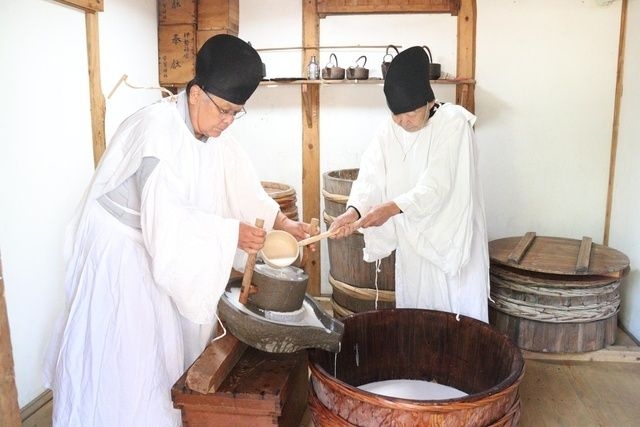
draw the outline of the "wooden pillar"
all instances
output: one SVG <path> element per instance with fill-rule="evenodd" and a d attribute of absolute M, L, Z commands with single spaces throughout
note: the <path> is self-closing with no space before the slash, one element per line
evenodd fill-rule
<path fill-rule="evenodd" d="M 458 45 L 457 52 L 457 79 L 473 79 L 475 82 L 475 61 L 476 39 L 476 0 L 460 0 L 460 8 L 458 14 L 458 18 L 457 41 Z M 475 110 L 474 83 L 465 83 L 456 85 L 456 103 L 464 107 L 468 110 L 473 113 Z"/>
<path fill-rule="evenodd" d="M 88 62 L 88 69 L 90 89 L 90 100 L 92 128 L 94 166 L 97 166 L 106 148 L 105 131 L 105 113 L 106 109 L 104 96 L 101 89 L 99 41 L 98 16 L 96 12 L 85 12 Z"/>
<path fill-rule="evenodd" d="M 88 69 L 90 89 L 90 102 L 92 126 L 92 134 L 94 165 L 96 167 L 106 148 L 105 133 L 105 100 L 101 88 L 99 44 L 98 18 L 97 13 L 103 11 L 103 0 L 54 0 L 60 3 L 83 10 L 85 14 L 87 52 L 88 56 Z"/>
<path fill-rule="evenodd" d="M 628 0 L 622 0 L 621 13 L 618 54 L 616 86 L 614 104 L 614 110 L 612 131 L 610 155 L 609 175 L 604 228 L 603 245 L 609 245 L 611 215 L 613 198 L 615 171 L 617 155 L 618 135 L 620 116 L 620 105 L 623 88 L 624 66 L 624 58 L 626 35 L 626 20 L 628 5 Z"/>
<path fill-rule="evenodd" d="M 2 273 L 1 258 L 0 261 L 0 425 L 8 427 L 17 427 L 21 425 L 20 414 L 17 396 L 17 391 L 15 381 L 15 376 L 9 325 L 4 294 L 4 283 Z"/>
<path fill-rule="evenodd" d="M 302 187 L 303 221 L 310 222 L 312 218 L 318 218 L 322 224 L 320 209 L 320 172 L 319 167 L 320 161 L 319 108 L 319 84 L 311 83 L 301 85 L 302 109 Z M 319 34 L 319 18 L 317 14 L 317 0 L 303 0 L 303 32 L 302 75 L 306 75 L 306 66 L 313 54 L 318 58 Z M 321 295 L 320 271 L 321 267 L 320 244 L 317 244 L 317 250 L 309 258 L 305 268 L 309 276 L 308 291 L 311 295 L 317 296 Z"/>

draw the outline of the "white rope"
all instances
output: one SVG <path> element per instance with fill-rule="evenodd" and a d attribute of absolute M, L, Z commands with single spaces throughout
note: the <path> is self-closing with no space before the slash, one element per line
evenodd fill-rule
<path fill-rule="evenodd" d="M 174 94 L 166 88 L 153 86 L 143 87 L 130 84 L 127 80 L 129 75 L 123 74 L 119 80 L 113 88 L 107 97 L 109 100 L 111 97 L 122 83 L 123 83 L 131 88 L 135 89 L 150 90 L 159 90 L 169 96 L 173 96 Z"/>
<path fill-rule="evenodd" d="M 376 292 L 375 296 L 374 309 L 378 309 L 379 292 L 378 283 L 378 276 L 379 272 L 381 272 L 380 266 L 381 264 L 381 260 L 376 260 L 375 263 L 375 276 L 374 283 Z"/>

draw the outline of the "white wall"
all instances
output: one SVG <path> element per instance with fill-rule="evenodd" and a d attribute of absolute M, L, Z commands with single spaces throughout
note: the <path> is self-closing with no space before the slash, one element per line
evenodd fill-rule
<path fill-rule="evenodd" d="M 603 233 L 621 0 L 602 7 L 597 0 L 478 0 L 476 126 L 491 239 L 534 231 L 539 234 L 579 238 L 589 234 L 599 244 Z M 0 242 L 20 404 L 25 405 L 42 391 L 41 366 L 52 323 L 62 304 L 62 236 L 64 227 L 92 173 L 92 158 L 83 14 L 49 0 L 0 0 L 0 24 L 4 37 L 0 41 L 0 78 L 5 84 L 5 106 L 0 117 Z M 640 260 L 637 190 L 638 174 L 638 92 L 640 1 L 630 0 L 625 80 L 620 131 L 620 144 L 610 245 L 630 255 L 633 269 L 624 286 L 622 323 L 640 337 L 640 280 L 637 267 Z M 247 104 L 248 114 L 230 129 L 250 153 L 262 179 L 291 184 L 301 194 L 301 132 L 300 90 L 298 86 L 260 87 Z M 109 0 L 99 17 L 102 88 L 106 96 L 123 73 L 133 84 L 144 86 L 157 84 L 156 2 L 152 0 Z M 321 172 L 356 167 L 379 121 L 387 115 L 381 84 L 321 87 Z M 455 73 L 455 19 L 448 16 L 400 16 L 334 17 L 321 20 L 321 45 L 428 44 L 446 72 Z M 240 36 L 259 48 L 301 45 L 301 2 L 294 0 L 240 0 Z M 129 113 L 159 97 L 157 91 L 138 91 L 122 86 L 107 103 L 107 136 Z M 300 51 L 263 53 L 269 78 L 301 76 Z M 383 49 L 335 50 L 342 67 L 350 66 L 360 54 L 367 54 L 372 76 L 378 76 Z M 437 98 L 452 100 L 454 88 L 436 84 Z M 325 65 L 331 52 L 321 51 L 320 64 Z M 323 280 L 323 292 L 329 292 L 330 286 Z"/>
<path fill-rule="evenodd" d="M 62 246 L 64 227 L 71 216 L 93 172 L 93 162 L 84 13 L 50 0 L 0 0 L 0 26 L 2 33 L 0 41 L 0 81 L 4 82 L 4 106 L 0 121 L 0 242 L 19 402 L 22 407 L 42 392 L 42 364 L 53 323 L 63 306 L 63 269 Z M 157 67 L 156 2 L 152 0 L 109 0 L 99 18 L 102 87 L 106 97 L 122 74 L 127 73 L 131 81 L 142 85 L 157 84 Z M 109 136 L 122 118 L 159 96 L 159 92 L 135 91 L 122 86 L 107 103 L 106 132 Z"/>

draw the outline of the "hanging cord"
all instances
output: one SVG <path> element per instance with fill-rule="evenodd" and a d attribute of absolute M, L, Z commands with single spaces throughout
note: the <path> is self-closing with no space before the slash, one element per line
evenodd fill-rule
<path fill-rule="evenodd" d="M 130 84 L 127 80 L 129 75 L 123 74 L 122 76 L 110 92 L 106 99 L 110 99 L 112 96 L 122 83 L 123 83 L 131 88 L 135 89 L 152 90 L 159 90 L 163 93 L 169 96 L 174 96 L 174 94 L 166 88 L 153 86 L 145 87 L 138 86 Z"/>
<path fill-rule="evenodd" d="M 378 273 L 381 272 L 380 266 L 382 261 L 381 259 L 375 261 L 375 279 L 374 281 L 376 292 L 375 296 L 374 309 L 378 309 L 379 292 L 378 285 Z"/>
<path fill-rule="evenodd" d="M 226 336 L 227 332 L 227 331 L 224 325 L 219 317 L 217 313 L 215 313 L 216 317 L 216 318 L 218 322 L 222 328 L 223 332 L 221 335 L 217 336 L 210 341 L 213 342 L 214 342 L 221 339 Z"/>

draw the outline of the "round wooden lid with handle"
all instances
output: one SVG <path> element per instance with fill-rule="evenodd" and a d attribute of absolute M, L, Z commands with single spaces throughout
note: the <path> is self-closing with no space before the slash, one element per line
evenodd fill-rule
<path fill-rule="evenodd" d="M 489 253 L 491 262 L 524 270 L 544 273 L 568 275 L 600 275 L 621 278 L 629 272 L 629 258 L 621 252 L 610 247 L 592 243 L 591 237 L 584 237 L 580 240 L 557 237 L 536 236 L 536 232 L 528 232 L 523 236 L 502 238 L 489 242 Z"/>

